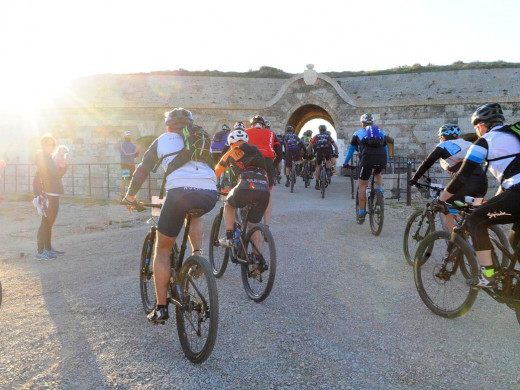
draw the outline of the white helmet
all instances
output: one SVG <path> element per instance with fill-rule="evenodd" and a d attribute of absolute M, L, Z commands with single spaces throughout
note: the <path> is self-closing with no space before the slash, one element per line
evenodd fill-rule
<path fill-rule="evenodd" d="M 247 133 L 245 131 L 241 130 L 233 130 L 228 137 L 228 141 L 229 145 L 233 145 L 235 143 L 239 141 L 243 141 L 247 143 L 249 138 Z"/>

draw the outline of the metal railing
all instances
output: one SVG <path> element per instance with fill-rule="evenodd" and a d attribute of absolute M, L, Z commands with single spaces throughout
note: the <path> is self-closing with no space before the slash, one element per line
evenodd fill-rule
<path fill-rule="evenodd" d="M 88 197 L 100 199 L 109 199 L 121 196 L 121 181 L 122 183 L 120 163 L 92 163 L 90 164 L 70 164 L 67 171 L 62 179 L 64 187 L 64 195 L 71 196 Z M 33 181 L 36 170 L 36 164 L 8 164 L 1 175 L 0 184 L 0 191 L 7 193 L 33 193 Z M 163 177 L 162 172 L 152 173 L 140 189 L 139 196 L 144 199 L 151 199 L 152 194 L 158 194 Z M 125 181 L 125 188 L 127 188 L 129 182 Z"/>

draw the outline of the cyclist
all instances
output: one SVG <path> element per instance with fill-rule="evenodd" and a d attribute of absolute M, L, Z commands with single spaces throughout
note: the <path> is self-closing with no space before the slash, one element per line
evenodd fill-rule
<path fill-rule="evenodd" d="M 479 138 L 469 149 L 458 172 L 452 178 L 441 195 L 440 200 L 447 201 L 463 187 L 469 181 L 472 174 L 482 163 L 487 162 L 490 172 L 501 182 L 496 195 L 474 211 L 469 218 L 470 234 L 481 268 L 477 285 L 481 287 L 494 287 L 494 271 L 491 252 L 492 247 L 487 230 L 489 226 L 497 224 L 513 224 L 509 237 L 512 248 L 515 249 L 520 241 L 520 136 L 515 134 L 513 128 L 520 130 L 520 123 L 513 125 L 504 125 L 505 118 L 500 103 L 490 103 L 481 106 L 473 113 L 471 121 Z"/>
<path fill-rule="evenodd" d="M 158 222 L 157 240 L 154 256 L 153 273 L 157 299 L 156 307 L 148 316 L 149 321 L 155 323 L 164 323 L 169 317 L 168 312 L 167 289 L 171 275 L 170 258 L 172 247 L 184 223 L 186 213 L 191 209 L 200 209 L 206 212 L 212 210 L 217 201 L 216 178 L 213 168 L 204 163 L 189 160 L 183 165 L 169 174 L 166 179 L 166 186 L 167 194 L 163 204 Z M 193 125 L 193 116 L 191 112 L 182 108 L 176 108 L 171 111 L 165 113 L 166 132 L 160 135 L 149 147 L 135 172 L 124 200 L 129 210 L 137 204 L 135 196 L 151 171 L 160 160 L 165 173 L 169 165 L 180 155 L 171 155 L 184 149 L 185 145 L 182 133 Z M 189 234 L 193 254 L 202 254 L 203 225 L 201 218 L 193 218 Z M 163 159 L 166 154 L 170 156 Z"/>
<path fill-rule="evenodd" d="M 370 176 L 374 172 L 375 185 L 379 191 L 383 192 L 382 183 L 383 181 L 381 172 L 386 166 L 388 159 L 388 149 L 385 136 L 382 130 L 375 126 L 372 114 L 366 113 L 361 116 L 360 120 L 362 128 L 356 131 L 352 137 L 346 157 L 343 166 L 350 167 L 349 162 L 356 150 L 360 153 L 359 172 L 359 185 L 358 189 L 359 209 L 358 222 L 363 223 L 366 215 L 366 190 Z"/>
<path fill-rule="evenodd" d="M 459 138 L 461 131 L 457 125 L 448 123 L 440 127 L 438 131 L 438 135 L 441 141 L 429 155 L 421 164 L 413 177 L 410 181 L 410 185 L 416 185 L 418 181 L 431 166 L 439 159 L 441 167 L 452 176 L 460 169 L 463 160 L 472 144 L 472 143 L 463 139 Z M 486 174 L 483 168 L 480 166 L 473 171 L 472 175 L 466 185 L 457 192 L 448 202 L 452 204 L 455 200 L 463 201 L 466 195 L 478 198 L 483 198 L 487 191 L 488 182 Z M 447 215 L 441 214 L 445 222 L 445 226 L 448 231 L 452 230 L 455 224 L 454 216 L 450 214 Z"/>
<path fill-rule="evenodd" d="M 311 155 L 313 154 L 313 147 L 316 155 L 316 163 L 315 176 L 316 180 L 315 189 L 318 190 L 320 189 L 319 180 L 319 176 L 321 168 L 322 163 L 325 162 L 327 170 L 330 170 L 331 165 L 332 151 L 331 146 L 333 146 L 336 153 L 338 153 L 338 147 L 334 140 L 333 140 L 331 136 L 326 134 L 326 125 L 319 125 L 319 133 L 313 137 L 308 148 L 308 154 Z"/>
<path fill-rule="evenodd" d="M 336 160 L 339 155 L 337 154 L 339 153 L 334 153 L 332 146 L 331 144 L 331 151 L 332 155 L 331 160 L 332 174 L 335 174 L 336 172 Z M 327 133 L 330 137 L 331 136 L 331 132 L 330 131 L 326 131 L 326 135 Z"/>
<path fill-rule="evenodd" d="M 231 165 L 235 167 L 240 171 L 238 184 L 228 193 L 224 210 L 224 216 L 226 231 L 226 237 L 218 240 L 221 246 L 230 248 L 233 244 L 233 240 L 235 217 L 235 208 L 240 208 L 244 207 L 252 202 L 254 205 L 249 212 L 248 217 L 249 222 L 254 223 L 259 223 L 263 217 L 269 202 L 270 195 L 265 160 L 260 151 L 257 147 L 248 143 L 249 137 L 245 131 L 239 129 L 232 132 L 228 138 L 231 149 L 223 156 L 215 168 L 217 179 L 224 172 L 227 167 Z"/>
<path fill-rule="evenodd" d="M 282 164 L 282 160 L 284 160 L 285 153 L 284 136 L 282 133 L 276 134 L 276 138 L 279 144 L 280 144 L 281 152 L 282 157 L 279 162 L 275 167 L 275 178 L 279 183 L 281 180 Z"/>
<path fill-rule="evenodd" d="M 286 182 L 285 186 L 289 188 L 290 182 L 289 177 L 293 162 L 297 165 L 301 165 L 301 153 L 305 148 L 303 144 L 300 140 L 298 136 L 294 132 L 294 126 L 286 126 L 286 133 L 283 138 L 284 143 L 285 147 L 285 166 Z"/>
<path fill-rule="evenodd" d="M 224 152 L 225 145 L 227 144 L 227 139 L 231 130 L 227 124 L 223 124 L 221 130 L 215 133 L 212 140 L 211 148 L 211 152 L 212 156 L 216 163 L 219 161 Z"/>
<path fill-rule="evenodd" d="M 314 155 L 312 154 L 308 154 L 307 151 L 309 147 L 310 143 L 312 139 L 312 130 L 306 130 L 303 135 L 301 139 L 302 142 L 305 148 L 305 152 L 302 157 L 304 161 L 305 162 L 308 158 L 310 161 L 309 168 L 310 172 L 313 172 L 315 168 L 315 162 L 316 160 Z"/>
<path fill-rule="evenodd" d="M 258 147 L 264 158 L 269 184 L 269 188 L 271 191 L 275 178 L 274 167 L 278 165 L 282 157 L 282 152 L 280 143 L 277 141 L 276 134 L 271 130 L 265 128 L 265 121 L 263 117 L 259 115 L 255 115 L 250 121 L 251 127 L 245 131 L 247 132 L 249 139 L 249 143 Z M 269 227 L 272 210 L 272 196 L 269 199 L 269 204 L 264 214 L 265 220 L 265 225 Z"/>

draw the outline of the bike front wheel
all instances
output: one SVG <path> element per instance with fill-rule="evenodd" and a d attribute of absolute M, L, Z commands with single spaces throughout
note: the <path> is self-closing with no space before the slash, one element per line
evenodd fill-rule
<path fill-rule="evenodd" d="M 181 346 L 186 357 L 193 363 L 202 363 L 209 357 L 214 347 L 217 337 L 219 317 L 219 308 L 216 281 L 213 275 L 211 267 L 206 259 L 200 256 L 190 256 L 184 263 L 178 276 L 178 281 L 182 297 L 178 297 L 183 305 L 176 308 L 177 329 Z"/>
<path fill-rule="evenodd" d="M 440 316 L 447 318 L 454 318 L 465 314 L 472 306 L 478 294 L 478 288 L 467 283 L 471 279 L 478 278 L 478 263 L 470 246 L 460 237 L 456 237 L 454 242 L 450 243 L 450 233 L 445 231 L 437 231 L 428 235 L 420 244 L 415 255 L 414 268 L 414 277 L 417 290 L 422 300 L 431 311 Z"/>
<path fill-rule="evenodd" d="M 143 308 L 147 315 L 154 309 L 156 302 L 156 298 L 153 271 L 153 254 L 155 238 L 151 230 L 145 238 L 142 249 L 140 267 L 140 289 Z"/>
<path fill-rule="evenodd" d="M 242 279 L 245 291 L 248 297 L 256 302 L 261 302 L 267 298 L 271 291 L 274 283 L 276 272 L 276 251 L 274 239 L 268 227 L 262 224 L 257 224 L 248 231 L 245 239 L 244 244 L 247 259 L 249 264 L 241 266 Z"/>
<path fill-rule="evenodd" d="M 212 268 L 213 275 L 217 278 L 220 278 L 224 273 L 227 267 L 230 252 L 229 248 L 222 247 L 219 243 L 219 238 L 226 236 L 225 224 L 224 224 L 222 211 L 215 216 L 210 234 L 209 247 L 209 262 Z"/>
<path fill-rule="evenodd" d="M 371 202 L 371 208 L 369 216 L 370 225 L 371 231 L 373 235 L 378 236 L 381 232 L 383 227 L 384 217 L 384 197 L 380 190 L 376 190 L 372 197 L 367 201 Z"/>
<path fill-rule="evenodd" d="M 414 256 L 421 241 L 429 234 L 435 230 L 434 218 L 429 211 L 425 213 L 423 210 L 418 210 L 410 217 L 405 228 L 403 240 L 403 249 L 406 261 L 413 267 L 414 261 Z"/>

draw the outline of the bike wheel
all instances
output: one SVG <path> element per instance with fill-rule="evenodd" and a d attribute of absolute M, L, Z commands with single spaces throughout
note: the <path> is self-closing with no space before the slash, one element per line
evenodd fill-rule
<path fill-rule="evenodd" d="M 428 235 L 420 244 L 415 255 L 414 270 L 414 277 L 417 290 L 422 300 L 431 311 L 440 316 L 448 318 L 458 317 L 466 313 L 472 306 L 478 293 L 478 287 L 467 285 L 467 280 L 478 277 L 478 263 L 472 250 L 461 237 L 457 237 L 450 247 L 452 251 L 448 252 L 448 246 L 451 233 L 444 231 L 437 231 Z M 461 272 L 464 267 L 466 272 Z M 465 275 L 467 271 L 470 275 Z"/>
<path fill-rule="evenodd" d="M 384 199 L 383 195 L 380 190 L 375 190 L 373 196 L 368 200 L 371 204 L 369 216 L 370 225 L 371 231 L 373 235 L 378 236 L 381 232 L 383 227 L 384 217 Z"/>
<path fill-rule="evenodd" d="M 153 254 L 155 238 L 150 230 L 145 238 L 142 249 L 140 267 L 140 289 L 143 308 L 146 314 L 149 314 L 154 308 L 156 304 L 156 298 L 153 274 Z"/>
<path fill-rule="evenodd" d="M 212 273 L 211 267 L 206 259 L 200 256 L 190 256 L 184 263 L 178 276 L 178 281 L 183 297 L 183 307 L 176 306 L 176 313 L 177 327 L 180 343 L 185 356 L 193 363 L 202 363 L 209 357 L 214 347 L 218 331 L 219 309 L 216 281 Z"/>
<path fill-rule="evenodd" d="M 291 170 L 290 183 L 290 192 L 293 193 L 294 191 L 294 187 L 296 180 L 296 174 L 294 164 L 293 162 L 293 166 Z"/>
<path fill-rule="evenodd" d="M 321 197 L 324 198 L 327 184 L 326 170 L 322 167 L 321 171 L 320 172 L 320 183 Z"/>
<path fill-rule="evenodd" d="M 230 250 L 219 245 L 219 237 L 225 237 L 226 233 L 225 226 L 222 213 L 220 213 L 215 216 L 212 226 L 209 243 L 209 262 L 212 268 L 213 275 L 217 278 L 220 278 L 224 273 L 227 267 Z"/>
<path fill-rule="evenodd" d="M 245 291 L 248 297 L 256 302 L 261 302 L 267 298 L 271 291 L 274 283 L 276 271 L 276 251 L 274 239 L 269 229 L 264 224 L 257 224 L 248 231 L 244 243 L 246 255 L 246 259 L 250 261 L 250 264 L 241 266 L 242 279 Z M 259 248 L 252 242 L 252 238 L 255 233 L 261 235 L 260 242 L 261 248 Z M 256 257 L 255 252 L 258 254 Z"/>
<path fill-rule="evenodd" d="M 425 212 L 423 210 L 419 210 L 414 213 L 410 217 L 405 228 L 403 240 L 403 249 L 406 261 L 413 267 L 414 262 L 414 256 L 421 241 L 429 234 L 435 230 L 434 218 L 430 212 L 423 213 Z"/>

